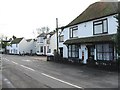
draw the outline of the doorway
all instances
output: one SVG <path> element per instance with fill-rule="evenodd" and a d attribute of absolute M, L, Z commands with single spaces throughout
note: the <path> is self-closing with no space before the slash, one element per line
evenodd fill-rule
<path fill-rule="evenodd" d="M 63 57 L 63 47 L 59 48 L 60 50 L 60 56 Z"/>
<path fill-rule="evenodd" d="M 44 55 L 46 55 L 46 46 L 44 46 Z"/>
<path fill-rule="evenodd" d="M 96 46 L 92 45 L 91 46 L 87 46 L 88 50 L 88 59 L 91 57 L 94 61 L 94 54 L 95 56 L 94 47 Z"/>

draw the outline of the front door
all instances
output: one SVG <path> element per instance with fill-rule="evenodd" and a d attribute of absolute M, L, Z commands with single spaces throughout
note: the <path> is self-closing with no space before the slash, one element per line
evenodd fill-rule
<path fill-rule="evenodd" d="M 30 51 L 30 55 L 32 55 L 33 51 L 31 49 Z"/>
<path fill-rule="evenodd" d="M 46 46 L 44 46 L 44 55 L 46 55 Z"/>
<path fill-rule="evenodd" d="M 95 54 L 94 50 L 94 46 L 88 46 L 88 58 L 90 58 L 90 57 L 94 59 L 94 54 L 95 56 L 94 52 Z"/>
<path fill-rule="evenodd" d="M 63 57 L 63 48 L 59 48 L 60 50 L 60 56 Z"/>

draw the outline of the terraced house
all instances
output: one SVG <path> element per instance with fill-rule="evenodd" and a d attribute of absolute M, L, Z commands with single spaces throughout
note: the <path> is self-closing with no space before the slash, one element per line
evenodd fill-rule
<path fill-rule="evenodd" d="M 117 15 L 118 3 L 116 2 L 98 2 L 91 4 L 89 7 L 65 27 L 63 27 L 63 32 L 62 30 L 61 36 L 65 39 L 60 42 L 58 47 L 63 48 L 63 56 L 64 58 L 68 58 L 72 60 L 80 59 L 85 64 L 87 63 L 87 59 L 92 58 L 95 60 L 108 60 L 106 61 L 112 60 L 116 60 L 117 57 L 116 50 L 114 43 L 114 39 L 115 35 L 117 32 L 117 27 L 118 23 L 116 21 L 118 20 L 114 17 Z"/>

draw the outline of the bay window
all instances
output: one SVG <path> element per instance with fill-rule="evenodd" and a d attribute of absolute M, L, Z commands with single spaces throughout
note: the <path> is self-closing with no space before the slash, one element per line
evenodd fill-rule
<path fill-rule="evenodd" d="M 68 57 L 78 58 L 79 56 L 79 49 L 77 45 L 69 45 L 68 48 Z"/>
<path fill-rule="evenodd" d="M 98 44 L 97 46 L 96 44 L 97 54 L 97 60 L 113 60 L 114 58 L 114 49 L 112 44 Z"/>

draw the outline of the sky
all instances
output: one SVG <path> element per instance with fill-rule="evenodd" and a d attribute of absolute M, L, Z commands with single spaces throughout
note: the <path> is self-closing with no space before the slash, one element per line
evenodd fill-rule
<path fill-rule="evenodd" d="M 91 4 L 97 1 L 101 1 L 99 0 L 0 0 L 0 34 L 4 34 L 6 36 L 11 37 L 14 35 L 17 37 L 24 37 L 28 39 L 30 38 L 34 38 L 37 36 L 36 31 L 36 29 L 43 27 L 49 27 L 50 29 L 50 31 L 55 30 L 56 26 L 56 18 L 58 18 L 58 25 L 59 27 L 67 25 L 69 23 L 79 15 Z"/>

